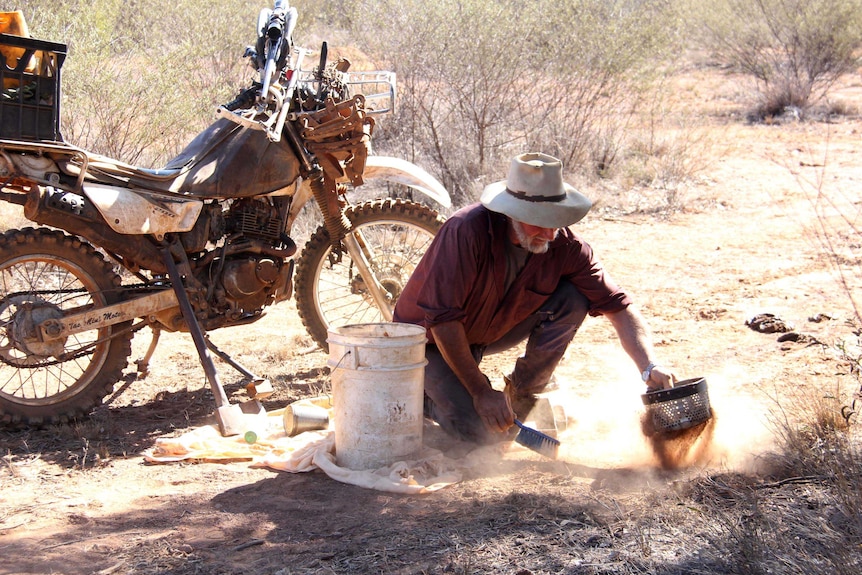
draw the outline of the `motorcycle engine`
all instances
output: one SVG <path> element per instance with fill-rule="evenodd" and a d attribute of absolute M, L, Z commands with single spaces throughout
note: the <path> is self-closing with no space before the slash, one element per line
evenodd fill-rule
<path fill-rule="evenodd" d="M 278 282 L 281 276 L 281 263 L 269 257 L 250 257 L 232 259 L 226 262 L 222 274 L 221 280 L 227 299 L 234 303 L 234 308 L 242 309 L 248 312 L 262 308 L 272 295 L 272 289 Z"/>
<path fill-rule="evenodd" d="M 233 202 L 228 210 L 222 214 L 218 224 L 210 224 L 210 229 L 219 233 L 224 239 L 224 247 L 220 250 L 220 257 L 213 258 L 200 275 L 206 276 L 202 283 L 212 286 L 209 299 L 211 306 L 230 321 L 236 321 L 258 313 L 263 307 L 290 297 L 293 263 L 290 258 L 295 252 L 295 244 L 283 234 L 284 226 L 281 207 L 266 200 L 244 199 Z"/>
<path fill-rule="evenodd" d="M 280 216 L 278 207 L 262 200 L 244 199 L 235 202 L 228 213 L 226 220 L 228 233 L 239 233 L 246 237 L 260 239 L 276 245 L 281 242 L 281 234 L 284 227 L 284 221 Z"/>

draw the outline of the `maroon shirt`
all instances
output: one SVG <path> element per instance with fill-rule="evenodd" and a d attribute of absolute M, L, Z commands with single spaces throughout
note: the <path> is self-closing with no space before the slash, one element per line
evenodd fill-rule
<path fill-rule="evenodd" d="M 590 246 L 567 228 L 563 228 L 544 254 L 531 254 L 524 268 L 505 294 L 507 217 L 489 210 L 477 203 L 461 209 L 450 217 L 438 233 L 399 297 L 394 313 L 394 321 L 422 325 L 427 328 L 450 321 L 458 321 L 464 324 L 469 344 L 486 345 L 495 342 L 535 311 L 555 291 L 561 279 L 570 280 L 590 302 L 590 315 L 618 312 L 633 302 L 628 295 L 610 279 L 594 256 Z M 429 329 L 428 338 L 433 344 L 433 336 Z"/>

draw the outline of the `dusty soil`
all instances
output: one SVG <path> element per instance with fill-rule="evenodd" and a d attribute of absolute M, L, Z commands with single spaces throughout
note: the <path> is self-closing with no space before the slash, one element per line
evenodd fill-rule
<path fill-rule="evenodd" d="M 858 386 L 836 354 L 834 344 L 851 334 L 852 294 L 861 287 L 858 236 L 844 233 L 851 253 L 837 266 L 819 239 L 824 220 L 841 234 L 841 219 L 814 209 L 818 190 L 858 222 L 861 169 L 858 152 L 862 119 L 752 126 L 740 121 L 732 88 L 713 76 L 714 95 L 705 101 L 706 165 L 694 183 L 675 192 L 679 210 L 655 213 L 596 210 L 577 228 L 594 246 L 615 278 L 634 294 L 651 325 L 660 358 L 682 378 L 706 376 L 715 417 L 700 435 L 669 447 L 677 465 L 665 466 L 641 431 L 641 380 L 604 319 L 589 318 L 556 375 L 561 388 L 550 396 L 569 415 L 559 461 L 549 461 L 517 446 L 445 489 L 426 495 L 397 495 L 342 484 L 319 471 L 297 474 L 250 467 L 248 462 L 147 464 L 141 455 L 157 438 L 176 436 L 206 423 L 214 405 L 188 335 L 164 335 L 146 378 L 136 378 L 132 364 L 116 393 L 86 421 L 43 429 L 0 430 L 0 573 L 134 574 L 443 573 L 737 573 L 724 551 L 738 543 L 736 531 L 723 510 L 707 521 L 704 508 L 710 500 L 726 510 L 763 471 L 756 466 L 775 446 L 775 420 L 793 414 L 801 398 L 834 396 L 839 403 Z M 278 391 L 264 402 L 269 411 L 328 389 L 327 357 L 305 336 L 292 303 L 286 303 L 252 326 L 211 334 L 217 345 L 271 380 Z M 813 488 L 776 481 L 771 508 L 822 516 Z M 762 333 L 745 326 L 758 313 L 773 313 L 809 339 L 779 342 L 780 333 Z M 233 400 L 244 399 L 243 380 L 223 363 L 217 364 Z M 498 381 L 515 356 L 490 357 L 484 367 Z M 677 87 L 681 96 L 702 97 L 703 78 L 688 79 Z M 452 447 L 429 428 L 426 442 L 446 450 Z M 144 332 L 135 339 L 135 358 L 150 343 Z M 856 105 L 862 104 L 851 85 L 841 95 Z M 857 547 L 847 565 L 860 561 Z"/>

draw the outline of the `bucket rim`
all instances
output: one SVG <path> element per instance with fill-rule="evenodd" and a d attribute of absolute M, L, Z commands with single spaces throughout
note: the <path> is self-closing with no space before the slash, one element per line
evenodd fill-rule
<path fill-rule="evenodd" d="M 421 325 L 402 322 L 368 322 L 364 323 L 349 324 L 328 328 L 328 335 L 327 342 L 329 342 L 331 337 L 358 337 L 388 339 L 395 337 L 401 337 L 420 336 L 427 338 L 427 329 Z M 362 328 L 374 328 L 410 331 L 414 333 L 390 335 L 385 335 L 346 333 L 349 331 L 361 331 Z"/>

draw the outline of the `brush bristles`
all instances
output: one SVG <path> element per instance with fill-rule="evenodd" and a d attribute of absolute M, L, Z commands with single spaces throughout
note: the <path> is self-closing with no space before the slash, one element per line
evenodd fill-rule
<path fill-rule="evenodd" d="M 515 422 L 520 430 L 514 441 L 535 452 L 552 459 L 556 459 L 560 445 L 560 441 L 541 432 L 526 426 L 516 418 Z"/>

